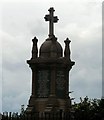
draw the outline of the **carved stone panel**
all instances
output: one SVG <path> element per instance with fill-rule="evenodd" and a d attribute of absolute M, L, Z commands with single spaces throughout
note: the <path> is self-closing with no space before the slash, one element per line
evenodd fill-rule
<path fill-rule="evenodd" d="M 36 96 L 39 98 L 45 98 L 49 96 L 50 88 L 50 74 L 49 70 L 39 70 L 37 74 L 37 78 L 36 89 Z"/>
<path fill-rule="evenodd" d="M 57 97 L 62 98 L 64 98 L 65 94 L 65 78 L 64 71 L 60 70 L 58 70 L 56 76 L 56 93 Z"/>

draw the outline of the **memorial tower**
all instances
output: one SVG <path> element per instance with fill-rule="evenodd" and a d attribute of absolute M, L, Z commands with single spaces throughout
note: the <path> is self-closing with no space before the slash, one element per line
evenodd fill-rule
<path fill-rule="evenodd" d="M 30 113 L 35 111 L 39 112 L 52 111 L 57 111 L 61 109 L 61 110 L 66 111 L 70 109 L 70 105 L 69 88 L 69 72 L 74 64 L 76 63 L 70 60 L 70 49 L 69 45 L 71 41 L 67 38 L 64 42 L 65 42 L 65 46 L 64 53 L 62 47 L 58 41 L 54 34 L 54 23 L 58 22 L 58 17 L 53 15 L 55 10 L 52 6 L 48 11 L 49 11 L 49 15 L 47 15 L 43 18 L 45 18 L 45 21 L 49 21 L 49 34 L 47 39 L 43 43 L 40 48 L 38 53 L 38 49 L 37 44 L 38 40 L 35 36 L 32 40 L 33 44 L 32 51 L 32 56 L 30 60 L 26 60 L 29 65 L 32 71 L 32 92 L 30 97 L 28 106 L 26 110 L 26 112 Z"/>

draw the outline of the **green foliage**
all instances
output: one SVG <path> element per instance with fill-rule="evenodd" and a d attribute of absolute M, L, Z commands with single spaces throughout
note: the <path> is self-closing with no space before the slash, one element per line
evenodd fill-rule
<path fill-rule="evenodd" d="M 59 117 L 59 120 L 61 120 L 62 113 L 63 114 L 65 118 L 65 120 L 104 120 L 104 99 L 90 99 L 86 96 L 84 99 L 80 98 L 80 102 L 78 103 L 74 103 L 71 107 L 71 113 L 69 112 L 64 113 L 64 115 L 61 111 L 61 115 L 60 112 L 57 117 L 57 120 L 58 120 Z M 34 120 L 38 120 L 39 116 L 39 113 L 34 113 L 33 116 L 29 116 L 26 115 L 24 110 L 24 106 L 22 104 L 21 109 L 21 113 L 19 116 L 18 113 L 11 113 L 10 111 L 9 115 L 6 111 L 4 114 L 2 118 L 2 120 Z M 51 115 L 54 116 L 56 116 L 56 112 L 55 115 Z M 51 119 L 54 120 L 54 119 L 55 118 Z M 51 112 L 50 114 L 52 114 Z M 31 119 L 29 118 L 31 117 Z M 45 118 L 43 119 L 45 120 Z M 48 118 L 46 119 L 48 120 Z"/>
<path fill-rule="evenodd" d="M 80 98 L 80 103 L 74 103 L 74 106 L 73 104 L 72 108 L 74 112 L 74 116 L 73 114 L 75 120 L 100 120 L 104 119 L 104 99 L 98 100 L 100 99 L 91 99 L 93 100 L 90 99 L 86 96 L 84 99 Z"/>

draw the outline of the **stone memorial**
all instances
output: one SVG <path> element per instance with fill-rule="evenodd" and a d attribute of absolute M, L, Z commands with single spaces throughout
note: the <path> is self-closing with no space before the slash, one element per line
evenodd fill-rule
<path fill-rule="evenodd" d="M 40 47 L 39 51 L 38 52 L 38 47 L 37 42 L 38 44 L 38 40 L 35 36 L 32 40 L 33 44 L 32 51 L 32 56 L 30 60 L 26 60 L 29 65 L 32 71 L 32 90 L 28 105 L 26 111 L 26 113 L 41 112 L 47 112 L 63 110 L 63 111 L 67 111 L 70 109 L 70 105 L 71 101 L 68 92 L 69 94 L 69 72 L 74 64 L 76 63 L 72 61 L 71 62 L 70 53 L 70 47 L 69 45 L 71 41 L 67 38 L 64 42 L 65 42 L 65 48 L 63 53 L 63 49 L 61 45 L 58 41 L 54 34 L 54 23 L 57 23 L 59 19 L 58 18 L 57 16 L 54 16 L 54 11 L 55 11 L 53 7 L 52 7 L 48 10 L 49 12 L 49 14 L 44 17 L 46 22 L 47 20 L 49 23 L 49 34 L 47 39 L 43 43 Z"/>

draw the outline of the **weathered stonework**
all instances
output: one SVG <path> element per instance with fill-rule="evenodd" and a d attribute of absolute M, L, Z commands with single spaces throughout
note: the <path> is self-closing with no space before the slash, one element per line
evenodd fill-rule
<path fill-rule="evenodd" d="M 68 92 L 69 94 L 69 72 L 74 64 L 76 63 L 72 61 L 71 62 L 70 55 L 70 46 L 69 48 L 70 41 L 68 38 L 64 41 L 65 43 L 64 57 L 63 54 L 63 50 L 60 44 L 54 34 L 53 23 L 57 22 L 58 20 L 57 16 L 53 17 L 55 16 L 53 14 L 55 10 L 52 8 L 50 8 L 49 11 L 50 14 L 45 16 L 45 20 L 48 21 L 49 21 L 49 36 L 41 46 L 38 53 L 37 43 L 38 41 L 36 37 L 32 40 L 33 42 L 32 54 L 32 58 L 30 60 L 26 60 L 29 65 L 32 71 L 32 92 L 30 97 L 28 106 L 26 110 L 26 113 L 31 113 L 35 111 L 42 112 L 46 111 L 46 112 L 62 110 L 65 111 L 69 110 L 70 108 L 71 101 Z M 39 57 L 38 55 L 39 52 Z"/>

